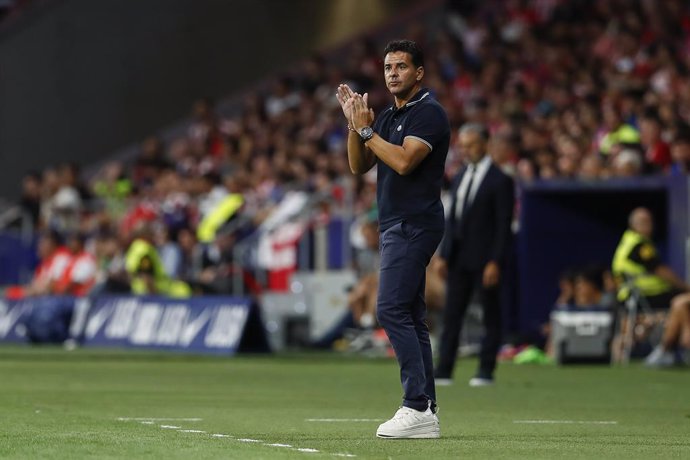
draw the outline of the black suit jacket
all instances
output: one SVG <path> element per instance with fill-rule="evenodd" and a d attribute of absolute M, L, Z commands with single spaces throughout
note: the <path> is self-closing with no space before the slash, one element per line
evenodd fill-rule
<path fill-rule="evenodd" d="M 456 218 L 457 192 L 467 168 L 462 169 L 451 186 L 452 202 L 450 214 L 447 219 L 444 238 L 441 248 L 441 256 L 450 264 L 456 264 L 462 268 L 472 270 L 481 270 L 488 262 L 493 260 L 500 264 L 504 262 L 512 234 L 511 227 L 514 204 L 514 186 L 512 178 L 504 173 L 492 163 L 478 188 L 475 196 L 468 209 L 464 210 L 459 222 Z"/>

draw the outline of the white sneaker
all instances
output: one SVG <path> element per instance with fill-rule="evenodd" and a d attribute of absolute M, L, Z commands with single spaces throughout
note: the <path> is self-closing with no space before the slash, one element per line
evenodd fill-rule
<path fill-rule="evenodd" d="M 660 344 L 649 354 L 645 360 L 645 366 L 650 367 L 671 367 L 675 365 L 675 357 L 673 353 L 664 349 Z"/>
<path fill-rule="evenodd" d="M 453 380 L 450 378 L 435 378 L 435 385 L 438 386 L 450 386 L 453 384 Z"/>
<path fill-rule="evenodd" d="M 494 384 L 494 380 L 489 378 L 475 377 L 474 377 L 470 379 L 469 384 L 470 387 L 483 387 L 490 386 Z"/>
<path fill-rule="evenodd" d="M 440 438 L 440 429 L 438 417 L 429 408 L 425 411 L 419 411 L 403 406 L 394 414 L 393 418 L 385 422 L 379 426 L 375 436 L 382 438 L 391 438 L 395 439 L 406 438 L 423 439 L 436 438 Z"/>

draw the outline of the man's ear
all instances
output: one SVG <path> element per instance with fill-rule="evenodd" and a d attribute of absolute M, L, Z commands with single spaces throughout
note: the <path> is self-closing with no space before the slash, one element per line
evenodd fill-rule
<path fill-rule="evenodd" d="M 424 68 L 420 66 L 420 67 L 417 68 L 417 74 L 416 79 L 417 81 L 421 81 L 424 75 Z"/>

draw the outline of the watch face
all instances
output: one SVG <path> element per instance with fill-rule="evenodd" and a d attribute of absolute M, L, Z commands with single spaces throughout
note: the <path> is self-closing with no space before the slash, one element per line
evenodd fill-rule
<path fill-rule="evenodd" d="M 367 140 L 373 136 L 373 129 L 370 127 L 363 127 L 360 132 L 360 136 L 365 140 Z"/>

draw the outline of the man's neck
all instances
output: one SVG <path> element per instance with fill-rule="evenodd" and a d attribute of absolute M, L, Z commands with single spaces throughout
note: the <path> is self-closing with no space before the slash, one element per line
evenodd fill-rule
<path fill-rule="evenodd" d="M 416 83 L 408 92 L 408 93 L 402 96 L 395 96 L 395 104 L 396 108 L 401 108 L 406 104 L 418 93 L 421 88 L 421 83 Z"/>
<path fill-rule="evenodd" d="M 486 157 L 486 154 L 484 154 L 475 162 L 470 162 L 470 165 L 474 166 L 473 167 L 473 168 L 477 168 L 482 162 Z"/>

